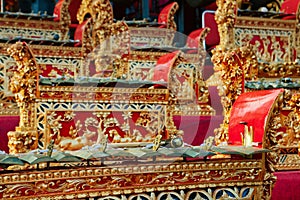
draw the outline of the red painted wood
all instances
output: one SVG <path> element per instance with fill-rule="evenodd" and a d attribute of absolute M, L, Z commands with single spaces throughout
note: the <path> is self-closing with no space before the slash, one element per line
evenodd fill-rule
<path fill-rule="evenodd" d="M 228 128 L 229 135 L 229 139 L 228 143 L 235 145 L 241 145 L 242 143 L 241 139 L 241 135 L 244 131 L 244 125 L 239 122 L 247 122 L 248 126 L 253 126 L 254 132 L 253 142 L 262 143 L 266 128 L 266 127 L 270 113 L 272 112 L 273 106 L 279 94 L 284 91 L 281 89 L 276 89 L 274 90 L 263 90 L 245 93 L 241 94 L 238 98 L 234 103 L 230 114 L 229 129 Z"/>

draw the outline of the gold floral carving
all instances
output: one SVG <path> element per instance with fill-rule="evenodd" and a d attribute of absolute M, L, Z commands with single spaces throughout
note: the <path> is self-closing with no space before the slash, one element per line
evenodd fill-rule
<path fill-rule="evenodd" d="M 220 36 L 220 43 L 213 52 L 213 56 L 212 59 L 216 73 L 221 80 L 222 84 L 218 87 L 219 93 L 223 107 L 224 120 L 220 127 L 215 130 L 215 143 L 217 144 L 226 143 L 228 139 L 228 127 L 231 108 L 234 102 L 241 93 L 245 92 L 245 86 L 244 88 L 245 81 L 254 80 L 258 79 L 258 63 L 256 55 L 253 51 L 252 47 L 248 46 L 237 47 L 235 43 L 234 30 L 235 23 L 237 16 L 236 1 L 217 0 L 218 7 L 215 18 L 217 23 Z M 270 199 L 276 178 L 273 173 L 275 170 L 275 166 L 278 156 L 275 150 L 265 156 L 266 161 L 264 165 L 266 174 L 264 175 L 263 188 L 260 192 L 265 199 Z M 271 149 L 273 150 L 274 146 L 274 142 L 275 132 L 273 132 L 279 114 L 278 110 L 279 106 L 282 101 L 278 100 L 277 107 L 274 107 L 273 116 L 270 117 L 270 123 L 266 130 L 266 135 L 263 141 L 264 148 Z"/>
<path fill-rule="evenodd" d="M 280 124 L 286 128 L 287 129 L 283 132 L 278 130 L 276 140 L 278 144 L 281 148 L 288 147 L 289 147 L 293 149 L 299 148 L 298 147 L 300 140 L 300 94 L 298 93 L 294 93 L 288 102 L 288 106 L 290 110 L 290 112 L 286 115 L 281 114 L 280 117 Z"/>
<path fill-rule="evenodd" d="M 169 116 L 166 116 L 168 104 L 170 104 L 168 90 L 164 89 L 155 89 L 151 90 L 146 88 L 127 88 L 83 87 L 77 87 L 73 86 L 65 87 L 57 87 L 48 86 L 39 88 L 41 93 L 39 99 L 49 99 L 46 101 L 36 102 L 37 116 L 37 128 L 39 132 L 40 144 L 40 148 L 45 148 L 51 140 L 56 138 L 58 147 L 61 136 L 61 128 L 64 127 L 64 143 L 70 142 L 70 139 L 75 139 L 77 142 L 72 143 L 72 148 L 79 147 L 85 143 L 78 143 L 79 140 L 85 142 L 82 132 L 89 133 L 85 136 L 95 136 L 103 133 L 108 136 L 114 143 L 129 142 L 150 142 L 153 137 L 157 134 L 162 134 L 164 128 L 172 130 L 175 134 L 176 131 L 173 123 L 166 118 Z M 75 126 L 67 128 L 68 121 L 73 121 Z M 132 113 L 136 116 L 134 125 L 130 119 Z M 61 95 L 55 92 L 53 96 L 49 96 L 56 90 L 61 90 Z M 82 113 L 81 116 L 86 115 L 88 117 L 76 117 L 77 113 Z M 92 126 L 97 127 L 97 130 L 90 131 Z M 118 113 L 117 117 L 113 117 L 114 113 Z M 60 147 L 63 148 L 69 148 L 65 145 Z M 43 125 L 45 120 L 47 121 L 47 125 Z M 110 125 L 114 125 L 114 127 L 107 127 Z M 90 89 L 89 93 L 85 92 Z M 140 131 L 143 132 L 141 137 Z M 110 116 L 106 116 L 109 112 Z M 118 130 L 117 132 L 112 129 Z M 67 132 L 69 135 L 65 134 Z"/>
<path fill-rule="evenodd" d="M 250 47 L 235 48 L 229 51 L 217 49 L 213 52 L 212 60 L 214 64 L 214 69 L 218 74 L 222 81 L 222 85 L 218 86 L 219 95 L 221 96 L 221 102 L 223 106 L 224 121 L 220 128 L 215 130 L 216 134 L 216 143 L 219 144 L 227 141 L 228 137 L 228 130 L 229 120 L 231 108 L 234 102 L 240 94 L 244 93 L 244 86 L 245 80 L 251 80 L 256 78 L 257 72 L 257 60 L 255 55 Z"/>
<path fill-rule="evenodd" d="M 94 20 L 96 19 L 100 20 L 99 23 L 105 26 L 110 24 L 113 23 L 113 11 L 112 6 L 109 0 L 89 0 L 85 1 L 82 1 L 82 2 L 79 9 L 77 13 L 77 18 L 80 24 L 81 23 L 85 20 L 85 18 L 88 16 L 92 17 Z"/>
<path fill-rule="evenodd" d="M 85 19 L 85 17 L 90 16 L 91 16 L 93 17 L 92 13 L 93 15 L 92 4 L 93 0 L 85 0 L 87 1 L 82 1 L 78 11 L 77 10 L 77 14 L 76 17 L 80 25 Z"/>
<path fill-rule="evenodd" d="M 11 91 L 15 94 L 16 101 L 20 110 L 20 122 L 18 127 L 16 127 L 16 131 L 12 131 L 8 133 L 9 141 L 8 145 L 9 147 L 10 153 L 19 153 L 28 151 L 37 147 L 37 134 L 34 115 L 34 102 L 36 97 L 37 75 L 37 64 L 35 59 L 31 51 L 28 47 L 26 43 L 18 42 L 11 46 L 8 50 L 9 54 L 14 58 L 17 64 L 17 68 L 10 82 L 10 87 Z"/>
<path fill-rule="evenodd" d="M 88 54 L 93 50 L 93 47 L 92 34 L 91 34 L 93 30 L 93 21 L 92 19 L 88 19 L 88 21 L 85 26 L 84 31 L 82 35 L 82 39 L 81 43 L 82 47 L 78 47 L 82 49 L 81 56 L 83 58 L 87 58 Z"/>
<path fill-rule="evenodd" d="M 297 55 L 300 55 L 300 11 L 299 13 L 300 9 L 300 4 L 298 4 L 298 9 L 297 7 L 298 12 L 296 14 L 296 28 L 295 35 L 296 35 L 295 39 L 295 43 Z M 297 56 L 297 59 L 299 59 L 299 56 Z"/>
<path fill-rule="evenodd" d="M 174 4 L 173 5 L 169 12 L 167 19 L 168 19 L 167 24 L 167 29 L 170 29 L 176 31 L 177 29 L 177 25 L 174 19 L 176 18 L 174 17 L 179 8 L 179 6 L 177 2 Z"/>
<path fill-rule="evenodd" d="M 212 61 L 214 64 L 215 76 L 221 80 L 221 85 L 218 86 L 219 95 L 221 96 L 221 101 L 223 108 L 223 112 L 224 118 L 223 122 L 218 129 L 215 130 L 215 141 L 217 145 L 223 142 L 227 142 L 228 138 L 228 131 L 229 119 L 231 107 L 236 99 L 244 90 L 244 76 L 248 73 L 244 73 L 244 69 L 243 64 L 247 63 L 247 66 L 245 66 L 245 70 L 250 70 L 250 66 L 255 60 L 251 51 L 246 48 L 236 48 L 234 43 L 231 41 L 234 41 L 234 28 L 236 16 L 237 8 L 237 1 L 219 0 L 216 1 L 218 8 L 215 14 L 215 20 L 216 20 L 220 37 L 220 43 L 213 52 Z M 247 58 L 251 58 L 251 62 L 247 61 Z"/>
<path fill-rule="evenodd" d="M 192 197 L 194 192 L 202 195 L 216 197 L 219 191 L 224 191 L 225 195 L 229 192 L 236 197 L 255 197 L 259 199 L 263 197 L 260 192 L 262 187 L 261 179 L 263 172 L 261 168 L 263 163 L 253 160 L 245 161 L 229 161 L 191 162 L 173 162 L 169 163 L 163 162 L 158 162 L 154 164 L 148 163 L 136 165 L 134 164 L 124 164 L 88 167 L 82 167 L 63 169 L 50 169 L 35 171 L 22 171 L 5 174 L 0 175 L 1 195 L 5 198 L 21 198 L 28 197 L 33 198 L 54 197 L 63 199 L 70 198 L 97 197 L 117 199 L 124 197 L 127 193 L 132 196 L 139 195 L 150 196 L 154 197 L 156 193 L 158 199 L 166 199 L 166 195 L 175 195 L 178 197 Z M 207 192 L 203 193 L 202 192 L 208 188 Z"/>
<path fill-rule="evenodd" d="M 71 0 L 64 0 L 61 7 L 60 13 L 60 17 L 59 21 L 61 28 L 62 35 L 61 40 L 65 40 L 69 39 L 69 27 L 71 23 L 71 19 L 69 11 L 69 7 Z"/>
<path fill-rule="evenodd" d="M 118 22 L 105 26 L 97 26 L 97 23 L 95 23 L 95 27 L 93 27 L 93 45 L 94 49 L 88 57 L 96 61 L 95 62 L 96 74 L 90 74 L 90 75 L 98 77 L 104 76 L 114 78 L 118 78 L 125 79 L 124 75 L 126 75 L 128 70 L 127 64 L 129 51 L 130 47 L 129 48 L 130 42 L 130 38 L 128 30 L 128 26 L 123 22 Z M 110 73 L 104 74 L 110 71 Z"/>
<path fill-rule="evenodd" d="M 49 144 L 51 140 L 54 140 L 54 146 L 56 149 L 67 150 L 79 150 L 86 146 L 99 145 L 104 138 L 110 138 L 112 143 L 124 143 L 123 144 L 142 142 L 152 142 L 153 138 L 158 134 L 163 134 L 163 130 L 164 123 L 161 119 L 163 118 L 159 112 L 152 112 L 140 111 L 139 116 L 135 123 L 135 127 L 131 124 L 132 120 L 132 115 L 137 112 L 123 110 L 118 113 L 122 113 L 122 118 L 114 117 L 111 111 L 107 110 L 95 111 L 89 111 L 92 117 L 85 118 L 82 124 L 81 119 L 77 119 L 74 111 L 66 110 L 63 115 L 59 115 L 56 111 L 47 111 L 47 125 L 50 132 L 46 137 L 47 144 Z M 62 124 L 72 122 L 73 121 L 75 122 L 74 126 L 70 126 L 69 129 L 68 134 L 63 136 L 61 132 L 62 127 L 66 130 L 66 127 Z M 147 134 L 143 135 L 137 127 L 143 127 Z M 83 132 L 82 136 L 79 132 Z"/>
<path fill-rule="evenodd" d="M 272 63 L 260 63 L 258 69 L 258 77 L 263 78 L 282 78 L 287 77 L 292 78 L 296 78 L 300 77 L 300 72 L 299 68 L 300 66 L 295 62 L 276 62 Z"/>
<path fill-rule="evenodd" d="M 93 28 L 92 39 L 93 37 L 93 46 L 96 47 L 100 47 L 100 49 L 103 49 L 104 53 L 107 51 L 115 54 L 120 53 L 120 55 L 127 54 L 129 53 L 130 38 L 127 24 L 124 22 L 119 21 L 119 22 L 108 24 L 110 25 L 102 25 L 96 18 L 96 21 Z"/>
<path fill-rule="evenodd" d="M 113 14 L 112 7 L 109 1 L 103 0 L 99 1 L 94 1 L 90 3 L 92 7 L 92 11 L 93 25 L 91 39 L 92 37 L 93 44 L 92 42 L 93 51 L 90 55 L 95 61 L 96 72 L 95 76 L 103 76 L 103 71 L 112 71 L 112 73 L 105 76 L 110 76 L 114 75 L 115 78 L 121 78 L 123 74 L 127 71 L 127 67 L 124 61 L 126 62 L 126 58 L 129 53 L 130 47 L 130 38 L 128 26 L 124 21 L 113 22 Z M 83 10 L 85 5 L 81 5 Z"/>
<path fill-rule="evenodd" d="M 176 107 L 174 111 L 174 115 L 214 115 L 215 113 L 214 109 L 208 104 L 209 98 L 208 88 L 202 77 L 202 66 L 204 65 L 205 57 L 203 49 L 199 46 L 198 53 L 194 54 L 183 53 L 175 60 L 174 66 L 171 70 L 170 75 L 170 81 L 169 85 L 170 89 L 175 96 L 177 100 Z M 162 56 L 166 54 L 165 52 L 161 52 L 135 51 L 131 51 L 130 57 L 128 61 L 128 75 L 126 75 L 126 80 L 144 80 L 151 81 L 153 76 L 154 71 L 153 70 L 156 64 L 156 61 Z"/>
<path fill-rule="evenodd" d="M 215 19 L 217 23 L 218 27 L 218 31 L 221 39 L 220 38 L 220 43 L 219 45 L 224 48 L 228 48 L 229 49 L 234 47 L 234 43 L 231 41 L 234 41 L 233 34 L 233 30 L 236 17 L 237 8 L 237 4 L 236 0 L 231 1 L 225 0 L 217 0 L 216 3 L 218 7 L 215 14 Z"/>

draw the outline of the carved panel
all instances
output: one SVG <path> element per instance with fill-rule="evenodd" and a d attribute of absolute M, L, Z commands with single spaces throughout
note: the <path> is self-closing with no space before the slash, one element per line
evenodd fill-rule
<path fill-rule="evenodd" d="M 235 45 L 242 47 L 243 46 L 247 46 L 248 44 L 252 45 L 257 57 L 259 62 L 267 62 L 271 63 L 276 62 L 291 62 L 295 60 L 295 50 L 294 48 L 295 34 L 294 30 L 276 30 L 260 28 L 259 30 L 256 26 L 252 28 L 243 28 L 235 27 L 234 31 L 235 35 Z"/>
<path fill-rule="evenodd" d="M 64 199 L 77 198 L 112 199 L 153 199 L 196 199 L 202 198 L 217 199 L 231 198 L 248 199 L 256 198 L 259 199 L 268 199 L 268 197 L 263 195 L 261 191 L 264 186 L 261 178 L 263 174 L 262 163 L 258 161 L 251 160 L 223 162 L 213 161 L 206 163 L 202 161 L 192 162 L 177 162 L 173 160 L 173 162 L 159 162 L 154 165 L 149 163 L 109 165 L 105 166 L 83 167 L 64 169 L 52 169 L 36 171 L 19 171 L 8 174 L 1 174 L 0 179 L 1 190 L 0 196 L 7 199 L 12 198 L 17 199 L 26 197 L 35 198 L 49 198 Z"/>
<path fill-rule="evenodd" d="M 163 28 L 159 28 L 145 27 L 147 28 L 141 27 L 137 28 L 133 27 L 130 27 L 129 32 L 130 30 L 130 42 L 132 46 L 144 46 L 161 47 L 172 46 L 176 31 L 169 29 Z"/>
<path fill-rule="evenodd" d="M 166 106 L 155 104 L 126 104 L 116 103 L 84 102 L 73 103 L 63 102 L 41 102 L 37 104 L 37 129 L 39 133 L 40 148 L 44 148 L 48 146 L 49 142 L 53 139 L 57 148 L 65 150 L 76 150 L 80 149 L 84 146 L 89 146 L 100 143 L 102 136 L 107 135 L 110 142 L 115 143 L 153 142 L 154 137 L 158 134 L 163 134 L 165 126 Z"/>
<path fill-rule="evenodd" d="M 70 78 L 71 77 L 75 77 L 83 74 L 84 73 L 81 68 L 82 62 L 80 59 L 64 58 L 57 58 L 37 57 L 37 62 L 39 65 L 39 72 L 40 76 L 47 77 L 58 77 L 62 76 Z M 1 98 L 0 99 L 1 104 L 0 105 L 0 115 L 18 115 L 18 110 L 16 102 L 14 96 L 9 88 L 10 80 L 14 72 L 17 68 L 16 63 L 11 57 L 4 55 L 0 56 L 0 78 L 1 82 L 0 93 Z"/>

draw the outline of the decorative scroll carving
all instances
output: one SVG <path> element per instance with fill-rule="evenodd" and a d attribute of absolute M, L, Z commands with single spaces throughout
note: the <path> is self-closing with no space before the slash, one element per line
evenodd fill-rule
<path fill-rule="evenodd" d="M 50 197 L 71 198 L 96 197 L 99 199 L 131 199 L 134 197 L 142 196 L 146 198 L 150 196 L 162 200 L 168 197 L 176 197 L 182 199 L 193 199 L 197 200 L 199 196 L 203 198 L 207 197 L 215 199 L 221 199 L 224 197 L 248 198 L 253 197 L 259 199 L 263 197 L 261 193 L 261 184 L 260 179 L 263 174 L 262 168 L 262 164 L 259 160 L 248 161 L 239 161 L 221 162 L 211 161 L 209 164 L 204 162 L 191 163 L 185 162 L 174 162 L 170 163 L 160 162 L 154 165 L 150 163 L 134 165 L 130 164 L 124 164 L 116 166 L 110 165 L 106 167 L 84 167 L 72 168 L 67 170 L 63 169 L 58 170 L 52 169 L 36 171 L 28 171 L 5 174 L 0 175 L 1 180 L 0 184 L 2 188 L 0 195 L 4 198 L 37 197 L 35 198 Z"/>
<path fill-rule="evenodd" d="M 128 69 L 127 65 L 127 61 L 130 47 L 130 38 L 127 25 L 123 22 L 119 22 L 104 26 L 99 26 L 96 22 L 93 31 L 93 41 L 94 41 L 93 45 L 95 48 L 89 56 L 92 60 L 95 60 L 95 68 L 96 74 L 93 75 L 98 77 L 105 76 L 110 76 L 116 78 L 124 78 Z M 104 75 L 108 72 L 112 73 Z"/>
<path fill-rule="evenodd" d="M 17 68 L 12 77 L 10 83 L 10 87 L 11 91 L 15 94 L 16 101 L 20 110 L 20 121 L 19 125 L 16 130 L 8 133 L 9 141 L 8 145 L 11 153 L 19 153 L 28 151 L 37 147 L 37 134 L 34 115 L 34 105 L 33 103 L 36 97 L 37 83 L 37 64 L 35 59 L 31 51 L 28 47 L 26 43 L 18 42 L 8 49 L 9 54 L 14 58 L 17 64 Z"/>
<path fill-rule="evenodd" d="M 234 45 L 232 41 L 234 41 L 233 35 L 233 31 L 234 23 L 236 18 L 237 6 L 237 2 L 234 0 L 235 1 L 221 0 L 217 0 L 216 3 L 218 7 L 215 14 L 215 19 L 217 23 L 218 27 L 218 31 L 220 35 L 221 40 L 220 41 L 220 47 L 229 49 L 234 47 Z"/>
<path fill-rule="evenodd" d="M 176 31 L 177 29 L 177 25 L 174 19 L 174 17 L 179 8 L 179 6 L 177 2 L 176 2 L 169 4 L 166 8 L 168 9 L 167 13 L 161 13 L 164 12 L 164 9 L 163 9 L 158 17 L 158 21 L 161 22 L 167 21 L 166 22 L 166 28 L 172 30 Z M 167 18 L 167 20 L 164 19 Z M 167 7 L 170 6 L 172 7 Z"/>
<path fill-rule="evenodd" d="M 277 162 L 278 164 L 278 148 L 276 140 L 276 137 L 277 129 L 281 127 L 281 123 L 278 123 L 278 119 L 279 117 L 283 99 L 283 94 L 281 94 L 277 99 L 277 100 L 273 106 L 273 110 L 271 114 L 271 116 L 269 116 L 269 122 L 266 126 L 264 141 L 263 147 L 267 149 L 268 149 L 272 150 L 266 154 L 266 164 L 265 162 L 266 173 L 264 179 L 264 188 L 263 193 L 266 198 L 266 199 L 271 198 L 273 188 L 275 183 L 277 179 L 275 175 L 273 174 L 275 171 Z"/>
<path fill-rule="evenodd" d="M 105 135 L 111 143 L 116 143 L 126 145 L 126 143 L 151 143 L 156 135 L 164 135 L 163 131 L 165 126 L 164 117 L 166 114 L 166 110 L 162 109 L 158 106 L 149 104 L 147 108 L 151 107 L 151 111 L 147 111 L 140 105 L 119 105 L 111 106 L 104 104 L 98 104 L 97 107 L 104 107 L 101 109 L 91 108 L 87 105 L 81 104 L 81 107 L 86 106 L 84 111 L 78 108 L 73 110 L 74 104 L 69 104 L 69 108 L 64 110 L 57 111 L 53 108 L 59 105 L 56 104 L 52 106 L 48 104 L 49 109 L 44 111 L 46 112 L 38 114 L 43 117 L 39 119 L 47 118 L 47 123 L 46 124 L 47 130 L 43 130 L 41 125 L 39 128 L 40 133 L 44 133 L 46 140 L 46 144 L 42 144 L 41 148 L 48 145 L 52 139 L 55 143 L 55 148 L 63 150 L 78 150 L 86 146 L 99 145 Z M 171 121 L 166 123 L 170 134 L 177 134 L 177 130 Z M 46 134 L 50 132 L 50 136 Z M 66 107 L 67 103 L 63 106 Z"/>
<path fill-rule="evenodd" d="M 45 149 L 52 139 L 56 146 L 64 150 L 77 150 L 85 146 L 99 143 L 105 135 L 109 135 L 109 139 L 117 143 L 136 142 L 149 142 L 158 134 L 163 135 L 163 139 L 179 137 L 184 133 L 178 131 L 173 121 L 173 114 L 175 99 L 168 89 L 163 85 L 156 88 L 153 81 L 136 82 L 132 85 L 130 81 L 113 78 L 110 79 L 78 77 L 74 76 L 53 78 L 43 77 L 37 78 L 37 68 L 31 73 L 27 73 L 31 79 L 25 78 L 18 83 L 23 83 L 22 88 L 17 85 L 10 85 L 22 90 L 14 89 L 22 112 L 20 127 L 30 127 L 26 129 L 32 130 L 32 135 L 26 135 L 26 139 L 31 142 L 26 149 L 15 144 L 10 146 L 10 151 L 16 153 L 25 152 L 33 148 L 37 148 L 37 141 L 40 148 Z M 19 62 L 25 66 L 37 65 L 34 59 L 31 51 L 24 50 L 29 47 L 24 43 L 17 43 L 19 48 L 11 47 L 9 52 L 22 52 L 18 54 L 10 54 Z M 12 131 L 9 135 L 10 143 L 16 143 L 24 141 Z M 153 112 L 152 120 L 146 118 L 142 119 L 145 114 L 150 112 L 149 109 Z M 77 118 L 78 113 L 84 113 L 81 117 Z M 22 67 L 17 69 L 22 73 Z M 90 127 L 98 129 L 92 131 Z M 17 79 L 13 77 L 12 82 Z M 30 96 L 19 96 L 25 94 Z M 94 113 L 91 117 L 87 115 Z M 26 84 L 30 86 L 25 88 Z"/>
<path fill-rule="evenodd" d="M 221 102 L 223 106 L 224 119 L 223 123 L 219 129 L 215 130 L 216 134 L 216 145 L 227 141 L 228 137 L 228 128 L 230 113 L 231 108 L 234 102 L 239 95 L 244 92 L 244 80 L 250 80 L 255 79 L 257 74 L 257 61 L 255 55 L 250 47 L 246 47 L 233 49 L 232 51 L 225 51 L 218 49 L 214 50 L 212 60 L 215 66 L 214 69 L 219 75 L 219 77 L 222 81 L 222 85 L 218 86 L 219 94 L 221 97 Z"/>
<path fill-rule="evenodd" d="M 296 35 L 295 39 L 295 43 L 297 56 L 297 59 L 299 59 L 300 51 L 300 11 L 299 13 L 300 9 L 300 4 L 298 4 L 298 9 L 297 7 L 298 12 L 296 14 L 296 24 L 295 37 Z"/>
<path fill-rule="evenodd" d="M 85 19 L 85 17 L 91 16 L 89 17 L 95 17 L 91 14 L 93 14 L 92 0 L 88 0 L 90 1 L 82 1 L 78 11 L 77 12 L 76 17 L 80 25 Z"/>
<path fill-rule="evenodd" d="M 276 140 L 278 144 L 281 148 L 286 147 L 294 147 L 296 150 L 300 142 L 300 98 L 300 94 L 298 93 L 294 93 L 288 103 L 290 111 L 286 116 L 282 112 L 280 116 L 280 122 L 277 124 L 280 124 L 285 127 L 286 130 L 282 131 L 279 128 L 278 130 L 276 134 L 277 134 Z"/>
<path fill-rule="evenodd" d="M 62 32 L 61 36 L 61 40 L 65 40 L 69 39 L 69 27 L 71 23 L 71 19 L 69 11 L 69 5 L 71 1 L 72 0 L 63 0 L 60 12 L 60 17 L 59 21 L 61 28 L 61 32 Z"/>
<path fill-rule="evenodd" d="M 224 107 L 225 116 L 224 121 L 220 129 L 216 130 L 216 134 L 221 133 L 226 139 L 226 117 L 226 113 L 229 109 L 239 91 L 241 91 L 241 82 L 245 84 L 245 92 L 256 90 L 279 88 L 285 88 L 284 94 L 277 106 L 279 110 L 275 110 L 270 122 L 267 137 L 268 148 L 277 153 L 268 155 L 268 163 L 272 163 L 279 170 L 285 168 L 290 169 L 299 167 L 297 159 L 292 164 L 290 159 L 298 156 L 291 156 L 288 154 L 298 154 L 298 140 L 295 127 L 297 127 L 297 118 L 294 111 L 291 109 L 290 102 L 292 95 L 299 92 L 299 83 L 298 85 L 299 74 L 299 12 L 296 13 L 296 19 L 287 20 L 278 18 L 264 18 L 248 16 L 236 16 L 233 7 L 227 12 L 225 5 L 236 5 L 231 1 L 226 3 L 222 1 L 217 1 L 220 11 L 216 13 L 216 19 L 220 33 L 221 41 L 214 54 L 213 59 L 217 71 L 222 68 L 218 63 L 224 63 L 224 72 L 226 76 L 221 72 L 217 72 L 223 83 L 223 87 L 220 87 L 220 95 L 225 95 L 226 97 L 222 96 L 222 103 Z M 250 45 L 257 58 L 256 65 L 253 61 L 249 70 L 241 69 L 237 67 L 235 73 L 229 72 L 233 68 L 231 63 L 223 62 L 227 51 L 235 54 L 239 51 L 237 47 L 243 48 Z M 243 80 L 238 77 L 234 82 L 228 81 L 229 76 L 234 73 L 238 74 L 244 74 Z M 222 41 L 228 41 L 228 37 L 233 44 L 233 46 Z M 289 156 L 289 160 L 284 158 Z M 226 93 L 231 90 L 232 92 Z"/>
<path fill-rule="evenodd" d="M 113 23 L 113 10 L 110 1 L 106 0 L 89 0 L 85 1 L 82 1 L 82 2 L 79 9 L 77 13 L 77 19 L 81 24 L 85 19 L 86 17 L 90 17 L 94 19 L 98 19 L 97 22 L 98 23 L 104 26 L 107 26 Z"/>
<path fill-rule="evenodd" d="M 82 35 L 82 42 L 81 40 L 82 48 L 81 46 L 82 50 L 81 57 L 83 58 L 87 58 L 88 54 L 92 51 L 94 47 L 93 44 L 93 40 L 92 36 L 93 28 L 94 22 L 93 24 L 93 19 L 89 18 L 91 19 L 87 19 L 88 21 L 85 26 L 84 31 Z M 82 2 L 84 2 L 83 0 Z"/>

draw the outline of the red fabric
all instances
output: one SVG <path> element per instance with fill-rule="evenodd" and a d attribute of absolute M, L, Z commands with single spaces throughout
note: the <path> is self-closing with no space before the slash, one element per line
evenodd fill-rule
<path fill-rule="evenodd" d="M 244 125 L 239 122 L 247 122 L 248 126 L 253 126 L 254 134 L 253 138 L 253 142 L 257 142 L 262 143 L 265 131 L 266 124 L 268 119 L 268 117 L 279 94 L 284 91 L 281 89 L 274 90 L 263 90 L 252 92 L 248 92 L 241 94 L 238 98 L 234 103 L 232 107 L 230 115 L 229 128 L 228 133 L 229 131 L 229 139 L 228 144 L 239 145 L 242 143 L 241 139 L 241 135 L 244 131 Z"/>
<path fill-rule="evenodd" d="M 178 56 L 180 52 L 181 51 L 176 51 L 164 55 L 159 58 L 154 69 L 154 74 L 152 80 L 155 81 L 160 81 L 169 82 L 169 75 L 173 65 Z"/>
<path fill-rule="evenodd" d="M 7 133 L 10 131 L 15 131 L 15 129 L 19 124 L 19 116 L 1 116 L 0 119 L 0 125 L 1 123 L 0 130 L 0 138 L 1 136 L 0 145 L 0 150 L 4 151 L 8 153 L 9 153 L 8 144 L 8 140 Z"/>
<path fill-rule="evenodd" d="M 77 13 L 80 7 L 81 3 L 82 0 L 71 0 L 70 5 L 69 3 L 69 8 L 68 8 L 71 20 L 71 24 L 78 24 L 77 15 Z"/>
<path fill-rule="evenodd" d="M 300 171 L 283 171 L 281 172 L 275 172 L 275 174 L 274 174 L 277 178 L 272 194 L 271 200 L 298 200 L 300 196 L 300 189 L 299 191 L 300 185 Z"/>
<path fill-rule="evenodd" d="M 220 40 L 217 23 L 216 23 L 215 19 L 215 15 L 214 11 L 204 11 L 202 17 L 203 23 L 203 27 L 207 27 L 210 28 L 210 32 L 208 34 L 205 39 L 206 48 L 209 49 L 213 48 L 217 45 L 219 44 Z"/>
<path fill-rule="evenodd" d="M 174 122 L 178 130 L 183 130 L 184 132 L 183 139 L 185 143 L 192 145 L 197 146 L 202 144 L 204 140 L 210 136 L 214 136 L 214 129 L 219 128 L 221 123 L 223 122 L 223 116 L 219 115 L 214 116 L 173 116 Z"/>

